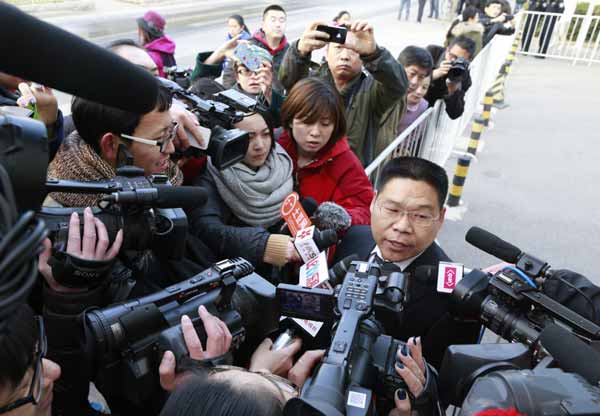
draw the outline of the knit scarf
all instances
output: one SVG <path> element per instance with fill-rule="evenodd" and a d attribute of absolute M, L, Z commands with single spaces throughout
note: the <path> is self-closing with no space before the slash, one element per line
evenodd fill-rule
<path fill-rule="evenodd" d="M 49 179 L 73 180 L 85 182 L 112 180 L 116 175 L 115 169 L 107 162 L 80 137 L 77 131 L 73 131 L 62 143 L 54 159 L 49 165 L 47 175 Z M 68 207 L 80 207 L 95 206 L 104 195 L 98 194 L 50 193 L 50 197 L 63 206 Z M 183 180 L 183 175 L 175 163 L 169 162 L 169 167 L 166 173 L 172 185 L 180 185 Z"/>
<path fill-rule="evenodd" d="M 217 189 L 221 197 L 236 217 L 248 225 L 268 228 L 278 222 L 280 218 L 280 210 L 283 200 L 293 191 L 293 183 L 292 179 L 293 163 L 290 157 L 280 145 L 276 144 L 275 149 L 271 151 L 265 163 L 256 171 L 241 162 L 221 171 L 217 170 L 211 163 L 207 164 L 209 173 L 215 181 Z"/>

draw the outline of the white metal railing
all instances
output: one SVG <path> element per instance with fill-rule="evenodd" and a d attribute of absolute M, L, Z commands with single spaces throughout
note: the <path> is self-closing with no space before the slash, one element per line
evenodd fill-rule
<path fill-rule="evenodd" d="M 586 15 L 581 15 L 525 11 L 523 16 L 521 29 L 523 34 L 519 53 L 526 55 L 571 60 L 575 64 L 580 61 L 587 62 L 589 66 L 593 63 L 600 63 L 600 16 L 592 16 L 591 11 Z"/>
<path fill-rule="evenodd" d="M 463 115 L 455 120 L 451 120 L 446 114 L 444 101 L 439 99 L 434 107 L 427 110 L 419 117 L 374 159 L 366 169 L 367 176 L 371 177 L 373 184 L 376 184 L 380 169 L 386 161 L 395 156 L 404 155 L 418 156 L 430 160 L 442 167 L 449 158 L 453 151 L 459 151 L 466 150 L 468 142 L 468 130 L 475 114 L 479 113 L 482 101 L 486 93 L 492 86 L 513 45 L 516 34 L 508 36 L 496 35 L 488 45 L 482 49 L 470 65 L 470 72 L 472 84 L 465 96 L 465 103 Z M 520 25 L 521 13 L 516 16 L 516 28 Z"/>

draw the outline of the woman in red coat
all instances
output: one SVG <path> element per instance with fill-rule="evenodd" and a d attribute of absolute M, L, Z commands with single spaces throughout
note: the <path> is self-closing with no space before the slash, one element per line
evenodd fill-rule
<path fill-rule="evenodd" d="M 295 188 L 302 197 L 312 197 L 319 203 L 331 201 L 345 208 L 352 218 L 352 225 L 370 224 L 370 204 L 373 198 L 373 188 L 359 160 L 349 147 L 346 136 L 346 124 L 342 100 L 337 92 L 321 80 L 314 78 L 307 78 L 297 82 L 290 92 L 281 110 L 282 124 L 285 130 L 279 142 L 292 158 L 294 165 L 294 180 Z"/>

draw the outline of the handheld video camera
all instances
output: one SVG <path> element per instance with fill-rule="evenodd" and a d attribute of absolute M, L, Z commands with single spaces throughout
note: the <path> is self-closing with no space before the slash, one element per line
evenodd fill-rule
<path fill-rule="evenodd" d="M 178 85 L 187 90 L 191 86 L 190 77 L 193 71 L 192 68 L 180 68 L 176 66 L 171 66 L 169 67 L 164 67 L 163 71 L 167 79 L 177 83 Z"/>
<path fill-rule="evenodd" d="M 232 335 L 232 348 L 236 349 L 249 337 L 261 339 L 278 328 L 278 315 L 275 300 L 275 287 L 255 273 L 252 265 L 243 258 L 222 261 L 197 275 L 154 294 L 109 306 L 103 309 L 93 309 L 85 313 L 86 343 L 98 375 L 96 382 L 101 391 L 110 393 L 110 397 L 123 397 L 136 405 L 140 405 L 159 390 L 157 370 L 164 351 L 169 350 L 175 354 L 177 364 L 188 353 L 179 322 L 183 315 L 197 316 L 198 307 L 203 304 L 208 311 L 223 321 L 228 327 Z M 206 346 L 206 335 L 200 317 L 192 320 L 202 344 Z"/>
<path fill-rule="evenodd" d="M 379 265 L 364 262 L 354 261 L 336 292 L 324 289 L 307 289 L 296 286 L 282 284 L 277 287 L 277 295 L 282 315 L 298 318 L 327 322 L 336 321 L 335 330 L 331 344 L 323 360 L 312 377 L 305 383 L 299 398 L 290 400 L 286 406 L 284 414 L 312 414 L 335 415 L 373 414 L 375 397 L 392 400 L 395 390 L 406 386 L 395 370 L 397 349 L 405 344 L 383 334 L 383 328 L 373 317 L 377 292 L 380 288 L 380 282 L 386 280 Z"/>
<path fill-rule="evenodd" d="M 207 149 L 202 149 L 193 137 L 188 133 L 191 145 L 185 152 L 174 153 L 174 158 L 189 157 L 200 157 L 206 155 L 210 156 L 212 164 L 219 170 L 224 169 L 244 159 L 248 144 L 249 134 L 232 126 L 244 118 L 245 114 L 230 105 L 214 100 L 205 100 L 186 90 L 175 82 L 164 78 L 159 78 L 160 83 L 171 92 L 175 98 L 179 99 L 186 105 L 188 110 L 195 114 L 201 126 L 211 130 Z"/>
<path fill-rule="evenodd" d="M 502 408 L 512 408 L 531 416 L 550 414 L 591 415 L 600 413 L 600 352 L 594 349 L 600 340 L 600 327 L 547 295 L 543 291 L 544 283 L 557 277 L 546 262 L 526 253 L 486 231 L 473 227 L 467 234 L 467 241 L 485 251 L 515 265 L 507 267 L 491 276 L 479 270 L 474 270 L 463 277 L 451 295 L 455 310 L 460 315 L 481 320 L 484 325 L 511 343 L 506 344 L 458 345 L 448 347 L 440 373 L 440 393 L 444 402 L 463 407 L 464 414 L 469 414 L 484 403 Z"/>

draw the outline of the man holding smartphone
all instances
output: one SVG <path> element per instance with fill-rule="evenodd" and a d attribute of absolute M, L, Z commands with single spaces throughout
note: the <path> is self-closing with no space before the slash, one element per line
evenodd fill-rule
<path fill-rule="evenodd" d="M 375 40 L 373 27 L 365 21 L 356 21 L 344 27 L 328 27 L 324 22 L 313 22 L 306 29 L 301 38 L 290 46 L 283 60 L 278 77 L 288 92 L 298 80 L 310 76 L 317 76 L 332 84 L 340 94 L 346 107 L 347 133 L 349 144 L 364 165 L 368 165 L 386 145 L 395 138 L 398 124 L 404 110 L 404 104 L 408 83 L 404 69 L 385 48 L 378 46 Z M 311 73 L 311 52 L 327 46 L 326 63 Z"/>

